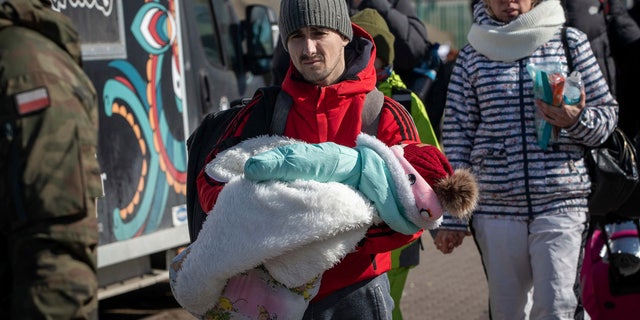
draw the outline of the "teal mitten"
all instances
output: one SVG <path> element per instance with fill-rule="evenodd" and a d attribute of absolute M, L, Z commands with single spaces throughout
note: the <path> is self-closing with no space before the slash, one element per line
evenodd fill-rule
<path fill-rule="evenodd" d="M 245 162 L 244 171 L 245 177 L 251 180 L 258 181 L 278 180 L 283 181 L 290 181 L 298 179 L 311 180 L 322 182 L 340 182 L 356 188 L 360 178 L 361 159 L 358 151 L 330 142 L 316 144 L 299 143 L 278 147 L 251 157 Z"/>
<path fill-rule="evenodd" d="M 392 155 L 380 155 L 381 151 L 391 153 L 388 148 L 377 140 L 375 141 L 384 147 L 376 146 L 372 148 L 370 144 L 361 144 L 353 148 L 346 147 L 330 142 L 315 144 L 298 143 L 275 148 L 249 158 L 245 164 L 244 170 L 245 178 L 256 181 L 278 180 L 283 181 L 290 181 L 298 179 L 311 180 L 322 182 L 339 182 L 354 187 L 372 201 L 379 214 L 380 218 L 396 231 L 406 234 L 413 234 L 421 229 L 405 217 L 405 200 L 398 198 L 396 189 L 398 181 L 398 176 L 389 170 L 388 163 L 396 158 Z M 398 167 L 397 161 L 390 166 Z"/>

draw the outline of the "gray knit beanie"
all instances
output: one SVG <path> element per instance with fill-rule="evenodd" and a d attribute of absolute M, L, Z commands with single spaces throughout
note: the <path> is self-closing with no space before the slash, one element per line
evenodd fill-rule
<path fill-rule="evenodd" d="M 322 27 L 332 29 L 338 32 L 350 40 L 352 39 L 353 33 L 346 0 L 281 0 L 280 7 L 279 26 L 281 38 L 286 51 L 287 49 L 287 41 L 291 33 L 304 27 L 313 26 Z"/>

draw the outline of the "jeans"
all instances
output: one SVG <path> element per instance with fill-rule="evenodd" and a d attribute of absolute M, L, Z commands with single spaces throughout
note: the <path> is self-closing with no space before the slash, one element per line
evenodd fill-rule
<path fill-rule="evenodd" d="M 330 319 L 371 320 L 388 320 L 392 319 L 392 312 L 394 304 L 390 294 L 390 286 L 386 273 L 374 278 L 365 280 L 334 292 L 320 301 L 312 302 L 306 310 L 303 320 L 326 320 Z"/>
<path fill-rule="evenodd" d="M 573 319 L 578 303 L 577 295 L 574 289 L 580 264 L 582 239 L 587 226 L 587 213 L 559 213 L 555 215 L 536 216 L 532 221 L 502 219 L 480 218 L 475 217 L 472 221 L 475 239 L 480 251 L 488 280 L 491 319 Z"/>

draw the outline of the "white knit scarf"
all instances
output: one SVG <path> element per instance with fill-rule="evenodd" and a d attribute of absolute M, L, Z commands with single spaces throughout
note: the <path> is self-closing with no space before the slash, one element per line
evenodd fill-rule
<path fill-rule="evenodd" d="M 475 50 L 493 60 L 509 62 L 514 61 L 529 56 L 540 46 L 550 40 L 558 29 L 561 28 L 565 20 L 564 12 L 559 0 L 546 0 L 539 4 L 530 11 L 517 17 L 516 19 L 505 25 L 498 26 L 474 23 L 471 27 L 468 36 L 468 41 Z"/>

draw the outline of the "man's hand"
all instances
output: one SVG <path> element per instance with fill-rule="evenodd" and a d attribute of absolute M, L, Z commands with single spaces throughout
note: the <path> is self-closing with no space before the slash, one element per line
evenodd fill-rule
<path fill-rule="evenodd" d="M 453 230 L 439 229 L 436 234 L 434 241 L 436 248 L 445 254 L 451 253 L 457 247 L 461 245 L 465 236 L 470 235 L 470 233 L 465 231 Z"/>

